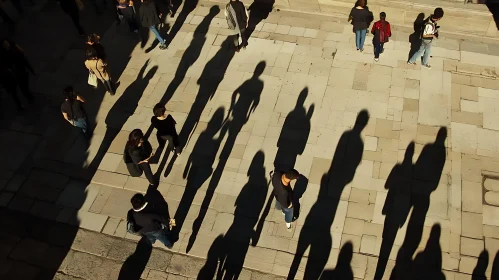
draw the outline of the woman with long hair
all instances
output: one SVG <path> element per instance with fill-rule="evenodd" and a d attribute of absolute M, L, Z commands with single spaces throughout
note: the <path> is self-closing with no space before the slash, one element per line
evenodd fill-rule
<path fill-rule="evenodd" d="M 61 105 L 61 112 L 65 120 L 69 122 L 73 126 L 80 128 L 84 135 L 88 138 L 89 136 L 89 132 L 87 116 L 83 105 L 85 100 L 75 92 L 72 86 L 67 86 L 63 91 L 64 100 Z"/>
<path fill-rule="evenodd" d="M 99 56 L 95 48 L 89 45 L 87 45 L 85 49 L 85 53 L 86 57 L 85 64 L 86 68 L 100 80 L 104 84 L 106 91 L 113 95 L 115 94 L 112 82 L 107 70 L 107 65 Z"/>
<path fill-rule="evenodd" d="M 161 35 L 156 26 L 160 23 L 160 18 L 156 8 L 156 4 L 151 0 L 142 0 L 142 4 L 139 11 L 139 15 L 142 26 L 147 27 L 154 33 L 157 39 L 160 43 L 160 49 L 163 50 L 167 48 L 166 43 L 164 39 Z"/>
<path fill-rule="evenodd" d="M 373 20 L 373 15 L 369 10 L 367 6 L 367 0 L 358 0 L 355 5 L 352 9 L 349 16 L 348 21 L 350 21 L 353 26 L 353 30 L 356 36 L 356 46 L 357 50 L 363 51 L 364 44 L 368 28 L 370 24 Z"/>
<path fill-rule="evenodd" d="M 154 155 L 151 144 L 144 138 L 143 132 L 139 129 L 135 129 L 129 134 L 129 138 L 125 150 L 135 165 L 140 167 L 148 181 L 149 181 L 150 185 L 157 185 L 156 179 L 155 179 L 149 164 L 149 161 Z"/>

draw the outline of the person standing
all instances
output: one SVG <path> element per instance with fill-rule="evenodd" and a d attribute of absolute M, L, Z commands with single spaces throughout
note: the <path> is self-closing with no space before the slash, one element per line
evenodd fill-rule
<path fill-rule="evenodd" d="M 92 73 L 105 85 L 106 91 L 113 95 L 115 94 L 113 85 L 111 81 L 110 75 L 108 73 L 107 69 L 107 65 L 99 56 L 95 48 L 91 46 L 87 46 L 85 51 L 86 55 L 85 65 L 88 70 Z"/>
<path fill-rule="evenodd" d="M 241 1 L 237 0 L 231 0 L 226 6 L 225 15 L 230 29 L 234 30 L 235 34 L 234 35 L 234 42 L 237 52 L 239 52 L 241 48 L 246 48 L 247 44 L 246 28 L 248 27 L 248 13 L 244 5 Z M 241 40 L 241 43 L 238 41 Z"/>
<path fill-rule="evenodd" d="M 98 58 L 102 60 L 103 62 L 107 64 L 107 62 L 106 57 L 107 59 L 106 53 L 104 48 L 100 42 L 100 36 L 94 33 L 93 33 L 89 35 L 88 34 L 86 44 L 94 48 L 96 51 Z"/>
<path fill-rule="evenodd" d="M 386 13 L 381 11 L 380 16 L 380 20 L 374 23 L 371 32 L 374 36 L 373 39 L 374 53 L 375 57 L 374 59 L 376 62 L 379 61 L 379 57 L 380 53 L 383 53 L 384 49 L 384 43 L 388 42 L 389 41 L 389 37 L 391 37 L 391 30 L 390 25 L 388 21 L 386 21 Z"/>
<path fill-rule="evenodd" d="M 443 17 L 444 13 L 443 9 L 439 7 L 434 10 L 434 12 L 424 23 L 421 37 L 422 41 L 419 49 L 409 60 L 407 64 L 416 65 L 416 61 L 419 57 L 423 56 L 422 61 L 422 66 L 431 69 L 431 66 L 427 63 L 430 56 L 431 51 L 431 47 L 433 39 L 438 39 L 438 30 L 439 26 L 437 26 L 437 22 Z"/>
<path fill-rule="evenodd" d="M 164 244 L 167 248 L 171 249 L 173 245 L 169 237 L 170 227 L 170 220 L 159 213 L 156 212 L 153 206 L 149 204 L 144 195 L 137 193 L 131 199 L 132 209 L 129 213 L 128 218 L 132 218 L 135 224 L 141 229 L 137 230 L 139 234 L 146 237 L 152 245 L 157 240 Z"/>
<path fill-rule="evenodd" d="M 294 214 L 292 200 L 293 202 L 293 190 L 291 184 L 292 181 L 297 179 L 300 175 L 299 172 L 294 169 L 291 169 L 285 172 L 279 171 L 274 171 L 272 178 L 272 183 L 274 190 L 274 195 L 276 199 L 276 208 L 282 210 L 285 220 L 287 229 L 290 229 Z"/>
<path fill-rule="evenodd" d="M 368 28 L 373 19 L 372 13 L 369 10 L 366 5 L 366 0 L 358 0 L 354 8 L 352 8 L 349 17 L 348 21 L 352 21 L 351 22 L 353 26 L 353 30 L 355 33 L 356 42 L 356 46 L 357 50 L 363 51 L 364 44 Z"/>
<path fill-rule="evenodd" d="M 85 33 L 83 29 L 80 24 L 79 11 L 81 8 L 82 10 L 83 5 L 80 0 L 60 0 L 58 1 L 62 10 L 71 17 L 72 20 L 74 25 L 77 29 L 80 36 L 84 36 Z"/>
<path fill-rule="evenodd" d="M 156 27 L 160 22 L 160 18 L 156 8 L 155 3 L 151 0 L 142 0 L 142 4 L 139 11 L 139 16 L 142 26 L 147 27 L 154 33 L 157 39 L 160 43 L 160 49 L 163 50 L 167 48 L 165 40 L 162 37 L 160 33 Z"/>
<path fill-rule="evenodd" d="M 139 166 L 143 171 L 145 176 L 149 182 L 152 187 L 157 185 L 156 179 L 155 179 L 150 166 L 149 161 L 154 155 L 151 144 L 145 139 L 143 134 L 140 129 L 134 129 L 129 135 L 129 139 L 126 145 L 126 151 L 129 155 L 135 165 Z"/>
<path fill-rule="evenodd" d="M 118 11 L 123 17 L 127 23 L 130 29 L 130 31 L 137 33 L 138 31 L 138 22 L 137 17 L 134 6 L 134 2 L 130 0 L 118 0 L 117 2 L 117 6 L 116 6 Z"/>
<path fill-rule="evenodd" d="M 89 138 L 89 133 L 87 115 L 84 109 L 84 106 L 85 100 L 74 91 L 73 87 L 67 86 L 63 91 L 64 100 L 61 105 L 61 111 L 64 119 L 74 126 L 81 129 L 85 137 Z"/>
<path fill-rule="evenodd" d="M 164 104 L 159 103 L 154 106 L 153 111 L 154 115 L 151 119 L 151 123 L 153 127 L 157 130 L 157 138 L 160 146 L 164 146 L 168 141 L 168 149 L 176 155 L 180 155 L 180 146 L 179 141 L 178 134 L 175 128 L 176 123 L 172 116 L 166 113 L 166 109 Z"/>

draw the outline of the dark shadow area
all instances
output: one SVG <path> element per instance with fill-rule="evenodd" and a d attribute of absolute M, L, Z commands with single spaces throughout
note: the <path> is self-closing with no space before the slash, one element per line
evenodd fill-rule
<path fill-rule="evenodd" d="M 152 67 L 146 74 L 145 71 L 149 63 L 149 59 L 142 67 L 138 74 L 137 79 L 130 85 L 113 105 L 108 113 L 105 121 L 106 125 L 106 131 L 97 153 L 90 165 L 92 168 L 97 168 L 115 138 L 121 130 L 130 116 L 133 115 L 136 109 L 144 91 L 148 84 L 155 74 L 158 68 L 157 66 Z"/>
<path fill-rule="evenodd" d="M 155 213 L 157 213 L 162 216 L 169 220 L 171 216 L 170 215 L 168 205 L 162 194 L 154 187 L 153 186 L 149 186 L 146 192 L 145 196 L 146 200 L 149 204 L 147 205 L 154 206 L 150 208 L 153 209 Z"/>
<path fill-rule="evenodd" d="M 314 110 L 314 105 L 311 105 L 307 112 L 304 106 L 304 103 L 308 95 L 308 88 L 304 88 L 299 95 L 295 108 L 286 116 L 277 144 L 278 149 L 274 163 L 275 170 L 284 171 L 294 168 L 298 155 L 302 154 L 306 146 L 310 132 L 311 126 L 311 120 Z"/>
<path fill-rule="evenodd" d="M 255 232 L 255 234 L 252 240 L 251 246 L 253 246 L 253 247 L 257 245 L 261 235 L 265 221 L 268 216 L 269 215 L 272 203 L 275 196 L 273 190 L 269 195 L 267 202 L 258 222 Z M 270 186 L 271 180 L 270 179 L 268 185 L 267 189 Z M 270 172 L 270 178 L 272 178 L 272 172 Z"/>
<path fill-rule="evenodd" d="M 210 248 L 208 252 L 206 261 L 205 265 L 201 268 L 199 273 L 197 277 L 198 280 L 214 279 L 217 274 L 217 271 L 219 271 L 219 263 L 222 263 L 223 260 L 221 259 L 223 250 L 224 240 L 224 235 L 219 235 L 214 241 Z"/>
<path fill-rule="evenodd" d="M 184 0 L 184 3 L 182 9 L 178 15 L 175 22 L 172 27 L 169 34 L 165 37 L 166 45 L 169 45 L 173 40 L 176 35 L 180 30 L 186 20 L 188 15 L 195 9 L 198 3 L 198 0 Z M 177 12 L 177 10 L 180 5 L 178 7 L 175 3 L 173 11 Z"/>
<path fill-rule="evenodd" d="M 264 206 L 268 189 L 268 185 L 264 163 L 265 157 L 263 151 L 258 151 L 255 155 L 248 170 L 247 175 L 249 177 L 248 182 L 242 189 L 236 200 L 235 205 L 234 220 L 224 237 L 224 247 L 225 253 L 222 258 L 220 273 L 217 275 L 217 279 L 238 279 L 242 269 L 249 246 L 256 233 L 254 228 L 258 221 L 261 211 Z"/>
<path fill-rule="evenodd" d="M 307 189 L 309 180 L 305 176 L 301 175 L 300 175 L 295 184 L 293 191 L 293 202 L 292 202 L 294 210 L 293 213 L 294 215 L 293 220 L 297 220 L 299 218 L 301 205 L 300 200 Z"/>
<path fill-rule="evenodd" d="M 259 23 L 267 18 L 272 10 L 275 0 L 254 0 L 254 2 L 250 5 L 248 9 L 249 13 L 248 26 L 246 29 L 246 38 L 250 38 L 256 27 Z"/>
<path fill-rule="evenodd" d="M 421 37 L 421 31 L 423 27 L 425 19 L 425 15 L 424 13 L 420 13 L 415 20 L 413 24 L 414 33 L 413 33 L 409 35 L 410 49 L 408 56 L 408 60 L 418 51 L 421 45 L 422 40 Z"/>
<path fill-rule="evenodd" d="M 499 31 L 499 1 L 495 0 L 479 0 L 480 5 L 481 4 L 485 3 L 485 4 L 492 15 L 497 28 Z"/>
<path fill-rule="evenodd" d="M 331 280 L 335 279 L 348 280 L 352 280 L 354 279 L 353 275 L 353 271 L 350 264 L 353 256 L 353 245 L 351 242 L 347 242 L 342 247 L 338 256 L 338 260 L 334 270 L 326 270 L 321 274 L 320 280 Z"/>
<path fill-rule="evenodd" d="M 473 271 L 472 276 L 472 280 L 485 280 L 487 279 L 486 275 L 486 271 L 489 263 L 489 254 L 487 250 L 483 250 L 480 254 L 476 265 Z M 493 277 L 490 279 L 498 279 Z"/>
<path fill-rule="evenodd" d="M 306 250 L 310 247 L 308 258 L 304 274 L 304 279 L 319 279 L 328 260 L 332 245 L 331 229 L 342 192 L 346 185 L 353 180 L 356 170 L 362 159 L 364 144 L 360 134 L 367 124 L 369 120 L 369 115 L 366 110 L 362 110 L 358 115 L 354 127 L 350 130 L 344 132 L 340 138 L 334 154 L 330 168 L 322 177 L 318 197 L 307 216 L 300 234 L 296 251 L 287 279 L 295 279 L 299 267 Z"/>
<path fill-rule="evenodd" d="M 402 163 L 397 163 L 391 171 L 385 183 L 385 187 L 388 191 L 384 206 L 381 214 L 385 215 L 385 219 L 382 237 L 382 241 L 374 280 L 382 279 L 384 274 L 393 245 L 398 231 L 405 223 L 409 214 L 411 206 L 411 187 L 414 151 L 415 147 L 415 143 L 411 142 L 408 146 L 405 153 L 404 159 Z"/>
<path fill-rule="evenodd" d="M 119 280 L 138 280 L 141 276 L 146 267 L 152 252 L 152 247 L 150 243 L 147 239 L 147 237 L 142 237 L 139 241 L 136 248 L 135 252 L 127 258 L 123 264 L 118 277 Z"/>
<path fill-rule="evenodd" d="M 492 270 L 491 275 L 491 279 L 499 279 L 499 251 L 498 251 L 495 256 L 494 258 Z"/>
<path fill-rule="evenodd" d="M 187 253 L 194 243 L 198 232 L 200 228 L 210 204 L 216 189 L 220 181 L 222 174 L 236 141 L 238 135 L 260 102 L 260 96 L 263 90 L 264 84 L 260 77 L 265 69 L 266 63 L 262 60 L 256 67 L 253 76 L 247 80 L 238 88 L 234 91 L 231 100 L 231 104 L 220 134 L 222 140 L 227 132 L 227 139 L 223 148 L 220 154 L 217 166 L 213 173 L 204 198 L 198 215 L 193 224 L 192 232 L 187 247 Z"/>
<path fill-rule="evenodd" d="M 442 252 L 440 244 L 441 230 L 440 224 L 434 224 L 431 230 L 430 235 L 425 248 L 423 251 L 417 254 L 413 262 L 411 273 L 412 279 L 419 279 L 424 280 L 428 279 L 437 280 L 446 280 L 445 276 L 442 271 Z M 407 275 L 405 278 L 399 278 L 402 279 L 407 279 Z M 406 271 L 407 274 L 410 271 Z"/>
<path fill-rule="evenodd" d="M 425 145 L 420 155 L 413 168 L 413 175 L 411 185 L 411 200 L 412 212 L 409 219 L 406 235 L 397 255 L 396 262 L 391 275 L 392 279 L 402 279 L 410 267 L 412 261 L 412 257 L 416 251 L 422 237 L 426 217 L 430 204 L 430 194 L 437 189 L 442 173 L 446 158 L 446 150 L 445 143 L 447 136 L 447 128 L 441 127 L 437 134 L 435 142 Z"/>

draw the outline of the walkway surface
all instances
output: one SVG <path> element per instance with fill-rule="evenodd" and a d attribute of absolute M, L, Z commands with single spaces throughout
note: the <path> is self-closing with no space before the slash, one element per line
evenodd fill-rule
<path fill-rule="evenodd" d="M 470 279 L 474 276 L 496 280 L 499 274 L 499 60 L 498 45 L 459 40 L 444 34 L 432 47 L 431 70 L 406 64 L 413 34 L 404 27 L 394 26 L 394 33 L 378 63 L 374 61 L 369 36 L 363 53 L 355 50 L 351 26 L 335 18 L 285 11 L 273 12 L 260 22 L 253 13 L 251 22 L 257 24 L 246 49 L 237 54 L 231 49 L 222 8 L 204 1 L 193 8 L 181 7 L 175 18 L 169 20 L 168 50 L 152 49 L 153 35 L 128 33 L 125 27 L 114 24 L 111 10 L 97 19 L 90 6 L 83 14 L 83 25 L 88 31 L 102 33 L 112 75 L 119 84 L 115 97 L 89 87 L 83 61 L 83 42 L 67 17 L 51 2 L 19 21 L 16 40 L 23 46 L 38 75 L 33 78 L 33 87 L 38 93 L 37 102 L 22 113 L 15 113 L 9 96 L 1 96 L 0 153 L 5 160 L 0 163 L 0 279 L 211 279 L 218 273 L 232 279 L 279 279 L 287 277 L 299 279 L 360 279 L 389 278 Z M 129 177 L 122 159 L 124 146 L 130 131 L 137 127 L 150 134 L 149 140 L 156 149 L 155 131 L 149 130 L 153 105 L 164 101 L 170 114 L 175 118 L 182 143 L 186 143 L 182 154 L 175 159 L 167 150 L 152 166 L 162 180 L 157 189 L 148 189 L 147 179 Z M 178 240 L 170 252 L 157 243 L 152 251 L 125 230 L 129 200 L 136 191 L 144 193 L 177 220 Z M 268 182 L 275 163 L 280 168 L 293 166 L 303 175 L 294 186 L 300 213 L 291 230 L 286 229 L 281 211 L 276 210 Z M 71 83 L 87 100 L 88 113 L 96 128 L 89 144 L 59 114 L 62 87 Z M 27 32 L 36 26 L 40 32 Z"/>

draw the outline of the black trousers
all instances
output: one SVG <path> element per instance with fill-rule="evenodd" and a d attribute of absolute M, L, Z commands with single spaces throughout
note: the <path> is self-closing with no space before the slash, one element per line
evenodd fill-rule
<path fill-rule="evenodd" d="M 145 176 L 151 185 L 157 185 L 156 180 L 154 177 L 154 175 L 151 169 L 150 164 L 146 162 L 147 163 L 142 163 L 139 165 L 143 171 Z"/>
<path fill-rule="evenodd" d="M 166 143 L 167 141 L 168 143 L 168 149 L 173 150 L 171 149 L 179 147 L 179 138 L 177 133 L 170 135 L 157 135 L 158 141 L 160 145 L 161 146 L 163 147 Z"/>

